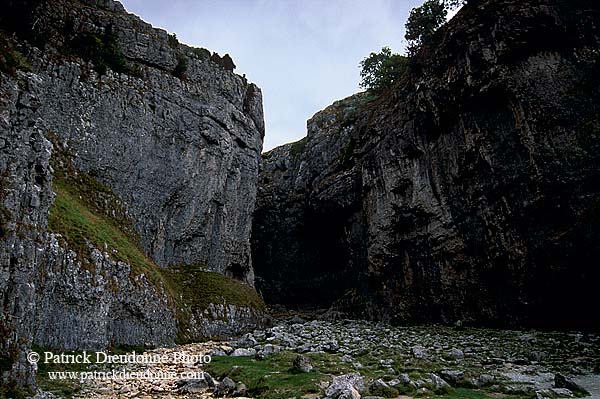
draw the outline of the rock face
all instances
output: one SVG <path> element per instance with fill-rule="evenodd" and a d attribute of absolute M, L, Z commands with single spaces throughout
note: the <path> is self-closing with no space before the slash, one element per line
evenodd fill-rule
<path fill-rule="evenodd" d="M 364 248 L 364 227 L 360 213 L 360 180 L 358 174 L 351 167 L 355 161 L 352 153 L 355 149 L 354 132 L 358 108 L 366 96 L 358 95 L 334 104 L 308 121 L 308 136 L 302 141 L 277 148 L 263 156 L 252 237 L 253 249 L 253 259 L 258 269 L 257 286 L 268 301 L 293 307 L 297 305 L 314 306 L 329 304 L 354 287 L 355 278 L 361 271 L 363 264 L 356 262 Z"/>
<path fill-rule="evenodd" d="M 39 75 L 27 88 L 40 104 L 35 116 L 40 120 L 38 128 L 44 132 L 55 132 L 76 156 L 76 166 L 106 184 L 122 198 L 139 234 L 144 248 L 159 265 L 202 263 L 212 270 L 253 283 L 249 247 L 250 221 L 256 190 L 255 184 L 264 129 L 261 92 L 257 87 L 217 64 L 196 54 L 193 49 L 179 44 L 164 31 L 157 30 L 119 9 L 120 3 L 109 2 L 104 6 L 90 8 L 85 2 L 67 1 L 43 2 L 35 9 L 44 21 L 34 35 L 45 35 L 46 46 L 65 46 L 89 31 L 101 38 L 109 32 L 118 42 L 123 54 L 135 72 L 100 76 L 79 63 L 57 61 L 47 52 L 34 58 L 34 69 Z M 172 76 L 181 58 L 185 60 L 185 80 Z M 53 99 L 61 99 L 58 107 Z"/>
<path fill-rule="evenodd" d="M 43 347 L 67 350 L 77 350 L 81 348 L 102 349 L 112 346 L 126 345 L 147 346 L 173 345 L 177 330 L 175 311 L 169 303 L 170 298 L 164 290 L 156 287 L 143 275 L 132 275 L 131 268 L 127 263 L 112 261 L 106 253 L 93 248 L 94 268 L 82 268 L 81 262 L 73 252 L 63 249 L 54 235 L 50 235 L 44 265 L 46 269 L 39 272 L 34 283 L 37 288 L 35 314 L 32 333 L 34 342 Z"/>
<path fill-rule="evenodd" d="M 599 175 L 599 105 L 600 39 L 598 6 L 592 2 L 488 0 L 468 5 L 434 37 L 434 42 L 417 54 L 403 83 L 376 99 L 366 95 L 351 97 L 320 112 L 308 122 L 308 136 L 304 141 L 275 149 L 263 157 L 252 242 L 257 284 L 267 301 L 311 307 L 327 307 L 377 319 L 508 324 L 525 323 L 560 326 L 598 326 L 600 319 L 588 311 L 590 303 L 595 303 L 594 282 L 600 278 L 596 260 L 600 254 Z"/>
<path fill-rule="evenodd" d="M 154 28 L 124 10 L 119 2 L 77 0 L 41 1 L 6 1 L 0 25 L 30 64 L 29 71 L 0 70 L 0 302 L 2 307 L 0 355 L 3 364 L 14 364 L 4 376 L 22 385 L 32 385 L 32 368 L 27 366 L 23 354 L 31 344 L 64 349 L 104 348 L 110 345 L 172 345 L 183 322 L 177 308 L 182 300 L 158 277 L 161 271 L 142 270 L 134 263 L 153 264 L 166 269 L 181 265 L 197 265 L 208 272 L 216 272 L 252 286 L 254 281 L 249 240 L 264 127 L 261 89 L 232 72 L 233 62 L 228 56 L 213 62 L 208 51 L 179 44 L 175 37 Z M 89 176 L 115 194 L 122 210 L 109 209 L 111 220 L 125 220 L 134 227 L 126 233 L 138 238 L 142 253 L 139 261 L 122 262 L 116 249 L 105 243 L 94 245 L 91 237 L 80 238 L 91 258 L 85 260 L 66 234 L 56 234 L 48 229 L 49 212 L 55 198 L 56 166 L 62 153 L 68 153 L 71 174 Z M 188 339 L 212 336 L 229 336 L 253 328 L 265 321 L 262 310 L 211 302 L 205 310 L 192 309 L 186 322 Z"/>

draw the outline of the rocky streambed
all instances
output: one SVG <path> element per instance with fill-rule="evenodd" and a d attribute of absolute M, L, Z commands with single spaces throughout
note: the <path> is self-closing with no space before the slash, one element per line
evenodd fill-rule
<path fill-rule="evenodd" d="M 453 398 L 525 398 L 600 397 L 600 335 L 576 332 L 515 331 L 436 326 L 411 326 L 399 327 L 354 320 L 326 321 L 319 320 L 307 321 L 296 317 L 275 324 L 272 328 L 252 332 L 235 341 L 198 343 L 140 351 L 135 354 L 164 359 L 155 363 L 139 362 L 104 365 L 93 364 L 79 370 L 86 372 L 116 370 L 121 373 L 138 373 L 136 378 L 92 378 L 64 381 L 51 380 L 48 374 L 56 366 L 40 365 L 38 376 L 43 388 L 58 395 L 82 398 L 199 398 L 222 397 L 283 398 L 404 398 L 408 397 Z M 46 393 L 37 397 L 53 397 Z"/>

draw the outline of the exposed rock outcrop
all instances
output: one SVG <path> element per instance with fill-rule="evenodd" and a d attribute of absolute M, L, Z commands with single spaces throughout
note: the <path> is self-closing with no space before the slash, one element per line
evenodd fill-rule
<path fill-rule="evenodd" d="M 249 239 L 264 127 L 261 89 L 232 72 L 233 61 L 227 56 L 225 66 L 211 61 L 209 51 L 181 45 L 177 39 L 127 13 L 120 3 L 112 1 L 47 0 L 6 1 L 0 21 L 3 41 L 12 42 L 30 66 L 0 70 L 0 197 L 2 218 L 0 228 L 0 283 L 2 376 L 23 385 L 33 385 L 33 370 L 23 356 L 31 344 L 64 349 L 94 349 L 115 345 L 172 345 L 177 337 L 184 340 L 234 335 L 268 322 L 254 290 Z M 195 298 L 181 295 L 180 278 L 172 269 L 189 264 L 202 269 L 205 276 L 217 273 L 236 280 L 220 279 L 252 297 L 252 301 L 230 303 L 226 296 L 194 291 Z M 75 188 L 76 177 L 85 176 L 93 187 Z M 106 196 L 112 199 L 101 207 L 95 207 Z"/>
<path fill-rule="evenodd" d="M 600 319 L 588 310 L 595 301 L 594 286 L 599 277 L 596 259 L 600 256 L 599 173 L 600 39 L 598 5 L 592 2 L 485 0 L 464 7 L 415 58 L 406 77 L 397 87 L 375 99 L 363 95 L 338 102 L 309 120 L 306 140 L 281 147 L 264 155 L 253 232 L 253 253 L 258 286 L 268 301 L 311 307 L 326 307 L 335 302 L 334 309 L 383 320 L 458 321 L 505 325 L 520 323 L 561 326 L 598 326 Z"/>
<path fill-rule="evenodd" d="M 203 263 L 213 270 L 252 282 L 249 248 L 250 219 L 256 190 L 255 182 L 264 131 L 261 90 L 240 76 L 223 70 L 221 66 L 196 54 L 194 50 L 175 41 L 162 30 L 156 29 L 122 10 L 120 4 L 113 2 L 91 7 L 95 2 L 63 1 L 42 2 L 34 9 L 35 27 L 29 35 L 36 43 L 43 39 L 46 52 L 32 54 L 37 79 L 31 79 L 25 89 L 40 103 L 35 115 L 41 132 L 55 132 L 74 154 L 76 166 L 106 184 L 122 198 L 139 234 L 144 248 L 159 265 Z M 93 53 L 86 42 L 83 50 L 73 44 L 81 42 L 84 33 L 103 43 L 114 37 L 127 64 L 124 68 L 128 73 L 99 75 L 87 65 L 56 58 L 48 48 L 69 52 Z M 183 57 L 186 66 L 185 81 L 170 75 Z M 110 65 L 110 57 L 120 58 L 116 51 L 105 56 L 102 60 Z M 60 107 L 53 100 L 60 99 Z"/>

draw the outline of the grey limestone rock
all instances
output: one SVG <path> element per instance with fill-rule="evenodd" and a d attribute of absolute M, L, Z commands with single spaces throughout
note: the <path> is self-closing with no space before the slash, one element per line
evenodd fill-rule
<path fill-rule="evenodd" d="M 313 366 L 310 360 L 310 359 L 303 355 L 299 354 L 294 358 L 293 363 L 293 369 L 298 371 L 301 372 L 305 373 L 309 372 L 313 370 Z"/>
<path fill-rule="evenodd" d="M 349 399 L 360 398 L 360 392 L 365 391 L 365 384 L 364 377 L 356 373 L 353 373 L 335 377 L 325 391 L 325 394 L 328 399 Z"/>
<path fill-rule="evenodd" d="M 166 288 L 126 263 L 115 261 L 107 248 L 90 248 L 92 261 L 85 265 L 65 243 L 62 238 L 48 231 L 48 212 L 54 199 L 52 158 L 57 163 L 60 150 L 69 152 L 76 173 L 84 172 L 117 194 L 146 254 L 159 266 L 198 265 L 252 285 L 254 281 L 249 240 L 264 127 L 261 90 L 242 77 L 201 55 L 202 51 L 175 42 L 164 32 L 127 13 L 119 2 L 87 0 L 25 1 L 7 3 L 0 18 L 0 29 L 14 34 L 19 48 L 31 63 L 31 72 L 0 73 L 0 301 L 2 307 L 0 356 L 17 353 L 9 378 L 19 385 L 33 385 L 34 370 L 21 356 L 33 343 L 59 349 L 96 349 L 114 345 L 173 345 L 179 326 L 173 301 Z M 255 309 L 216 303 L 193 315 L 186 323 L 190 337 L 226 337 L 252 330 L 266 321 L 263 313 Z M 98 38 L 114 37 L 128 67 L 103 73 L 87 59 L 60 56 L 81 35 L 94 35 Z M 187 60 L 186 77 L 176 78 L 173 73 L 181 56 Z M 21 22 L 16 27 L 6 16 Z"/>

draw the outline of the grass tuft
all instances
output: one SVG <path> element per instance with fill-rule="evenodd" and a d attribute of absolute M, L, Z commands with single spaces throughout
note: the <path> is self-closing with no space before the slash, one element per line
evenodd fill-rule
<path fill-rule="evenodd" d="M 215 357 L 205 370 L 215 377 L 220 379 L 227 376 L 237 382 L 241 381 L 247 386 L 251 396 L 260 399 L 274 399 L 299 397 L 309 393 L 316 393 L 320 392 L 319 382 L 325 379 L 324 375 L 317 371 L 306 373 L 298 373 L 292 370 L 292 363 L 296 354 L 289 352 L 282 352 L 271 356 L 265 360 L 260 360 L 250 357 Z"/>

